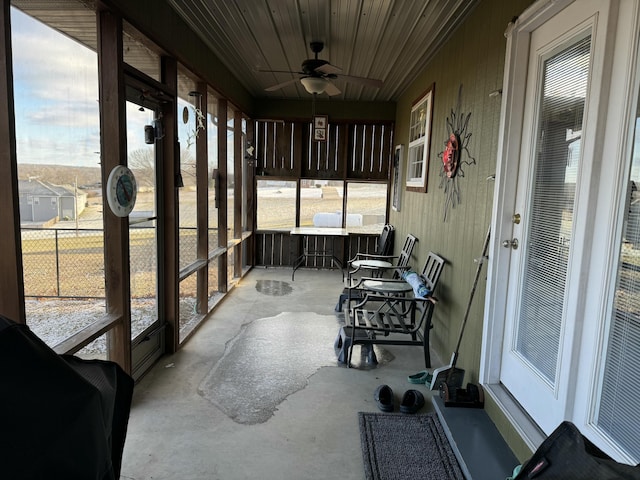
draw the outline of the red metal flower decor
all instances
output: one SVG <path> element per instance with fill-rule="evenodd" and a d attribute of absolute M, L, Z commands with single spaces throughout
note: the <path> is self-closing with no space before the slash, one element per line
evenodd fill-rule
<path fill-rule="evenodd" d="M 445 197 L 444 214 L 444 221 L 446 221 L 448 211 L 450 207 L 455 208 L 456 205 L 460 203 L 460 189 L 458 179 L 464 176 L 463 164 L 469 165 L 476 164 L 475 158 L 471 156 L 468 148 L 472 134 L 468 130 L 471 113 L 465 114 L 461 112 L 461 106 L 462 86 L 460 84 L 457 104 L 455 110 L 451 109 L 451 114 L 446 121 L 449 137 L 445 143 L 445 149 L 439 155 L 442 161 L 440 188 L 444 188 Z M 462 160 L 462 152 L 466 153 L 467 160 Z"/>
<path fill-rule="evenodd" d="M 442 153 L 442 157 L 444 173 L 449 178 L 455 177 L 458 169 L 460 156 L 459 143 L 459 137 L 455 133 L 451 133 L 449 139 L 446 143 L 445 149 Z"/>

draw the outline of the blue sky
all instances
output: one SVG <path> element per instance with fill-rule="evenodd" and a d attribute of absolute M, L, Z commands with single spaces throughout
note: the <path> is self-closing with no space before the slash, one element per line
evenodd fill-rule
<path fill-rule="evenodd" d="M 18 162 L 98 167 L 100 150 L 97 54 L 75 41 L 53 30 L 12 7 L 11 12 L 12 22 L 13 64 Z M 144 144 L 144 125 L 151 123 L 152 117 L 150 112 L 145 116 L 137 113 L 137 107 L 128 105 L 128 151 L 149 147 Z M 635 151 L 632 179 L 640 179 L 639 163 L 640 139 L 638 135 L 635 140 Z M 186 126 L 178 122 L 182 147 L 186 147 Z M 179 101 L 178 110 L 180 119 L 185 102 Z"/>
<path fill-rule="evenodd" d="M 15 8 L 11 8 L 12 26 L 14 89 L 14 103 L 16 115 L 16 136 L 18 163 L 32 163 L 99 167 L 100 136 L 99 121 L 97 54 L 89 49 L 33 19 Z M 144 142 L 144 125 L 152 123 L 153 115 L 148 109 L 145 115 L 137 111 L 138 106 L 127 104 L 128 151 L 149 147 Z M 186 126 L 179 122 L 181 142 L 185 145 Z M 180 113 L 186 103 L 179 100 Z"/>
<path fill-rule="evenodd" d="M 99 132 L 97 68 L 96 54 L 70 39 L 55 32 L 12 7 L 11 12 L 12 22 L 13 66 L 16 121 L 16 138 L 19 163 L 40 163 L 81 166 L 98 166 Z"/>

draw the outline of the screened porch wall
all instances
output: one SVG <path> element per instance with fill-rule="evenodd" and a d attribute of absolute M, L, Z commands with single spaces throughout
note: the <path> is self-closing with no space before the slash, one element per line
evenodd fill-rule
<path fill-rule="evenodd" d="M 289 232 L 264 230 L 256 232 L 255 239 L 255 260 L 257 266 L 276 267 L 284 267 L 291 266 L 300 253 L 300 239 L 292 237 Z M 336 239 L 331 247 L 336 257 L 342 261 L 343 265 L 346 265 L 346 260 L 352 258 L 358 253 L 372 253 L 376 250 L 378 235 L 362 233 L 353 233 L 343 240 Z M 314 268 L 332 268 L 331 259 L 323 257 L 308 259 L 304 266 Z M 326 250 L 331 237 L 310 237 L 310 248 L 317 250 Z"/>
<path fill-rule="evenodd" d="M 329 123 L 327 141 L 312 141 L 312 126 L 310 122 L 296 122 L 258 121 L 255 128 L 256 166 L 256 175 L 292 179 L 353 180 L 388 181 L 390 164 L 393 153 L 393 125 L 388 123 L 376 124 L 344 123 Z"/>
<path fill-rule="evenodd" d="M 393 154 L 393 124 L 389 122 L 374 123 L 346 122 L 328 122 L 326 141 L 314 141 L 311 121 L 255 121 L 254 149 L 256 179 L 290 180 L 336 180 L 345 182 L 345 195 L 347 182 L 372 182 L 389 184 L 391 163 Z M 292 238 L 288 230 L 255 230 L 255 261 L 257 266 L 291 266 L 302 251 L 302 239 Z M 323 250 L 329 246 L 343 263 L 357 252 L 374 252 L 378 236 L 369 232 L 352 233 L 345 239 L 332 239 L 328 237 L 316 237 L 309 240 L 313 242 L 312 248 Z M 304 267 L 331 268 L 330 258 L 309 258 Z M 299 210 L 300 204 L 299 198 L 296 203 Z"/>

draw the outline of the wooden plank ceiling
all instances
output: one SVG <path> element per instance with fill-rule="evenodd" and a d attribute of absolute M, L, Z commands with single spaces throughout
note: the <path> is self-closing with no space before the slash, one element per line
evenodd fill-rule
<path fill-rule="evenodd" d="M 279 99 L 308 99 L 309 95 L 299 81 L 302 61 L 314 57 L 310 42 L 324 42 L 324 47 L 317 57 L 341 69 L 343 75 L 375 79 L 383 82 L 380 88 L 345 81 L 339 75 L 332 81 L 340 93 L 330 98 L 337 100 L 372 101 L 396 101 L 427 64 L 440 46 L 454 31 L 468 13 L 478 4 L 480 0 L 164 0 L 185 20 L 245 87 L 256 97 Z M 95 22 L 91 14 L 93 0 L 12 0 L 12 4 L 44 22 L 95 49 Z M 289 81 L 285 87 L 270 91 L 264 89 Z M 268 73 L 263 70 L 278 71 L 282 73 Z"/>
<path fill-rule="evenodd" d="M 313 41 L 324 41 L 324 48 L 317 56 L 342 69 L 342 74 L 381 80 L 384 85 L 380 88 L 345 82 L 339 77 L 333 81 L 341 93 L 331 98 L 339 100 L 374 101 L 395 101 L 422 70 L 446 38 L 450 35 L 479 0 L 167 0 L 171 5 L 254 96 L 293 99 L 308 99 L 309 95 L 297 80 L 285 87 L 271 92 L 265 91 L 268 87 L 299 78 L 298 73 L 265 73 L 258 70 L 270 70 L 300 72 L 302 61 L 315 56 L 309 45 Z"/>

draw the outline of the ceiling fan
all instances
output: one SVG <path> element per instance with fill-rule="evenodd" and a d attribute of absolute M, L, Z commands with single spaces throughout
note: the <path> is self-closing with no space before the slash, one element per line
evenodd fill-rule
<path fill-rule="evenodd" d="M 301 75 L 301 77 L 289 80 L 285 82 L 266 88 L 265 91 L 274 91 L 294 83 L 300 81 L 307 92 L 313 94 L 319 94 L 326 93 L 330 96 L 339 95 L 341 92 L 332 81 L 338 77 L 345 81 L 371 87 L 380 88 L 383 84 L 381 80 L 346 75 L 342 75 L 342 69 L 329 63 L 330 62 L 318 58 L 318 53 L 322 51 L 324 47 L 324 42 L 310 42 L 310 48 L 315 54 L 314 58 L 302 61 L 301 71 L 296 72 L 290 71 L 258 70 L 261 72 L 272 73 L 289 73 Z"/>

